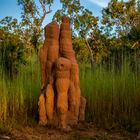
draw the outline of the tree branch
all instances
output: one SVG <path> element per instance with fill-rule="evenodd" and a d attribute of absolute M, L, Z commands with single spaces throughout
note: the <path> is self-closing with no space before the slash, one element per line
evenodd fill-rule
<path fill-rule="evenodd" d="M 45 5 L 42 0 L 39 0 L 40 3 L 43 10 L 43 15 L 41 17 L 41 21 L 40 19 L 39 25 L 41 25 L 43 21 L 47 14 L 48 14 L 52 11 L 51 8 L 51 3 L 49 6 L 49 10 L 47 12 L 46 9 Z"/>
<path fill-rule="evenodd" d="M 139 42 L 137 40 L 132 46 L 131 48 L 134 48 Z"/>
<path fill-rule="evenodd" d="M 85 37 L 86 46 L 89 51 L 92 64 L 93 67 L 94 64 L 94 59 L 92 49 L 91 49 L 89 44 L 86 38 Z"/>

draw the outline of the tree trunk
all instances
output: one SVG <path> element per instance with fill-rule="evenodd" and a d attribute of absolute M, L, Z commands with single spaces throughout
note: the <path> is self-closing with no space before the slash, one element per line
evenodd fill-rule
<path fill-rule="evenodd" d="M 90 55 L 90 57 L 91 67 L 94 68 L 96 67 L 95 59 L 94 59 L 92 50 L 87 40 L 88 39 L 85 39 L 86 43 L 86 46 L 89 51 Z"/>

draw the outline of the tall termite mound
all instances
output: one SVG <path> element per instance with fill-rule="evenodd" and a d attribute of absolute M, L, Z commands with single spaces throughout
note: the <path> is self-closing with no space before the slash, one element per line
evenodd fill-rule
<path fill-rule="evenodd" d="M 50 122 L 53 118 L 54 108 L 54 82 L 53 84 L 54 79 L 54 75 L 55 69 L 53 68 L 55 65 L 55 63 L 59 56 L 59 27 L 56 22 L 55 23 L 54 21 L 49 24 L 45 26 L 45 40 L 43 46 L 40 50 L 39 55 L 41 70 L 41 90 L 42 92 L 39 99 L 39 124 L 46 125 L 48 120 L 50 120 Z"/>
<path fill-rule="evenodd" d="M 68 128 L 68 125 L 77 124 L 79 120 L 80 121 L 83 121 L 85 118 L 85 112 L 86 100 L 85 98 L 81 96 L 79 76 L 79 70 L 75 55 L 75 53 L 72 47 L 72 35 L 70 27 L 70 22 L 68 17 L 64 16 L 62 18 L 62 23 L 59 30 L 59 27 L 55 21 L 52 22 L 45 27 L 45 39 L 43 47 L 40 50 L 39 57 L 40 55 L 41 75 L 41 95 L 40 95 L 38 104 L 39 106 L 39 124 L 44 125 L 49 124 L 57 126 L 61 128 L 66 129 Z"/>

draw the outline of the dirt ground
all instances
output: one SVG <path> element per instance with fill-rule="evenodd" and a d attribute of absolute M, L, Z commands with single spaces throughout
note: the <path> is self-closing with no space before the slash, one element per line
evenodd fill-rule
<path fill-rule="evenodd" d="M 10 133 L 9 135 L 0 134 L 0 140 L 8 139 L 11 140 L 140 140 L 140 134 L 130 133 L 126 131 L 118 130 L 105 130 L 96 128 L 93 124 L 85 123 L 80 123 L 82 124 L 78 124 L 78 126 L 72 128 L 72 130 L 68 132 L 65 132 L 61 130 L 54 128 L 39 126 L 27 126 L 23 128 L 13 129 Z"/>

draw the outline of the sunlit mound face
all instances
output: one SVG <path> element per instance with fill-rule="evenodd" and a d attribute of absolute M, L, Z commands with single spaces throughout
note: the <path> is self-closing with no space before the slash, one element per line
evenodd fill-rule
<path fill-rule="evenodd" d="M 65 23 L 71 24 L 70 23 L 70 21 L 68 17 L 64 16 L 62 18 L 62 22 Z"/>
<path fill-rule="evenodd" d="M 49 38 L 53 38 L 56 39 L 54 38 L 58 39 L 59 37 L 59 27 L 56 21 L 52 21 L 52 22 L 45 26 L 44 31 L 45 29 L 45 35 L 44 33 L 45 37 Z"/>

